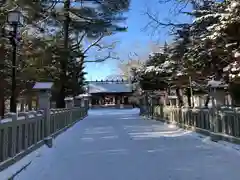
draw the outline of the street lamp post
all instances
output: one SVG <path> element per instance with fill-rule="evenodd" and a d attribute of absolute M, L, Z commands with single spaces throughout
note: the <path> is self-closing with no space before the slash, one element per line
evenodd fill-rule
<path fill-rule="evenodd" d="M 12 78 L 11 91 L 10 108 L 10 112 L 16 112 L 17 110 L 16 93 L 16 67 L 17 49 L 17 32 L 18 26 L 22 25 L 23 23 L 23 17 L 20 11 L 16 10 L 14 10 L 9 12 L 7 17 L 7 21 L 10 26 L 12 26 L 13 30 L 11 33 L 10 40 L 11 40 L 12 48 Z"/>

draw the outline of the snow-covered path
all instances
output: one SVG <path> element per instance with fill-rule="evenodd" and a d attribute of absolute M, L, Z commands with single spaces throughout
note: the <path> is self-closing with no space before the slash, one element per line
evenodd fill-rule
<path fill-rule="evenodd" d="M 28 167 L 15 178 L 17 180 L 210 180 L 214 179 L 219 180 L 240 180 L 240 155 L 238 151 L 207 141 L 199 137 L 194 133 L 188 132 L 156 121 L 140 119 L 136 110 L 102 110 L 91 110 L 88 117 L 58 137 L 54 142 L 54 147 L 51 149 L 46 149 L 39 154 Z"/>

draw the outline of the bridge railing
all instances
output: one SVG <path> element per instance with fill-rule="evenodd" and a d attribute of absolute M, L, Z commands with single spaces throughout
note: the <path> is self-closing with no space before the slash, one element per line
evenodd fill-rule
<path fill-rule="evenodd" d="M 150 106 L 144 109 L 146 109 L 142 114 L 164 121 L 168 123 L 173 123 L 177 124 L 181 127 L 197 131 L 211 136 L 215 140 L 225 140 L 237 143 L 240 143 L 240 112 L 238 108 L 214 108 L 216 109 L 210 108 L 209 109 L 203 108 L 191 108 L 183 107 L 167 106 L 158 105 L 154 106 Z"/>
<path fill-rule="evenodd" d="M 71 107 L 73 108 L 54 109 L 50 109 L 49 117 L 45 111 L 34 111 L 17 113 L 10 113 L 6 115 L 6 118 L 0 121 L 0 170 L 13 163 L 23 156 L 44 144 L 47 138 L 51 138 L 56 136 L 61 133 L 64 129 L 68 128 L 76 122 L 84 118 L 87 114 L 87 109 L 83 107 Z"/>

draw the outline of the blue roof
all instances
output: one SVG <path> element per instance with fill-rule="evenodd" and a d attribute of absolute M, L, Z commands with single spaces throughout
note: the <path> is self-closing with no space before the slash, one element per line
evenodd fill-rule
<path fill-rule="evenodd" d="M 132 85 L 125 81 L 123 83 L 122 81 L 116 82 L 108 82 L 90 81 L 88 85 L 88 91 L 90 94 L 97 93 L 122 93 L 132 92 Z"/>

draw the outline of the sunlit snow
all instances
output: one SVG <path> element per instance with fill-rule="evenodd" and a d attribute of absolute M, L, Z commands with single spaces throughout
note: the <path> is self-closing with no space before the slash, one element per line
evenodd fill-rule
<path fill-rule="evenodd" d="M 228 179 L 235 180 L 239 180 L 240 174 L 239 170 L 240 160 L 239 146 L 234 146 L 229 143 L 214 143 L 207 137 L 199 135 L 190 131 L 186 131 L 178 128 L 174 125 L 169 125 L 156 121 L 148 119 L 144 120 L 138 116 L 138 109 L 119 110 L 109 109 L 103 110 L 91 110 L 88 117 L 63 133 L 54 140 L 53 148 L 49 149 L 45 147 L 40 148 L 37 152 L 32 153 L 28 156 L 6 170 L 0 173 L 1 180 L 6 180 L 12 174 L 17 171 L 24 165 L 30 161 L 33 161 L 28 167 L 17 176 L 14 180 L 76 180 L 80 179 L 87 180 L 171 180 L 212 180 L 210 179 L 224 180 Z"/>

